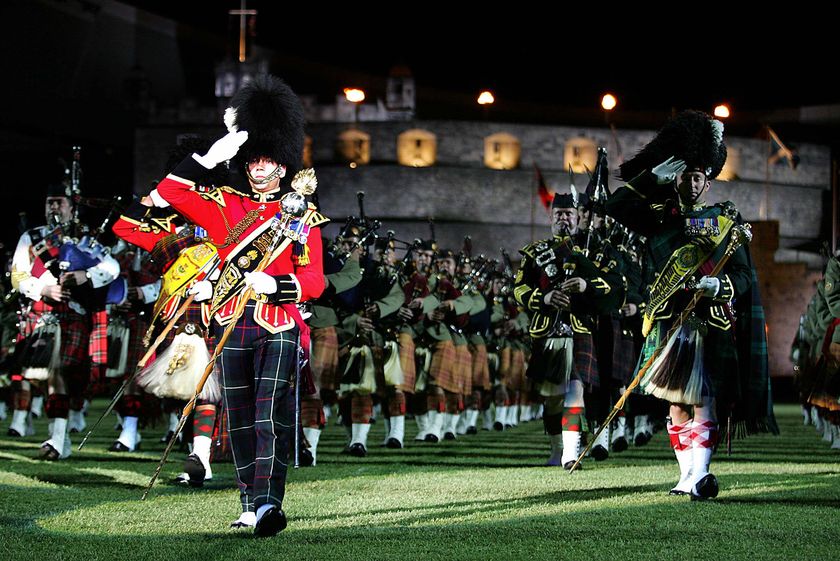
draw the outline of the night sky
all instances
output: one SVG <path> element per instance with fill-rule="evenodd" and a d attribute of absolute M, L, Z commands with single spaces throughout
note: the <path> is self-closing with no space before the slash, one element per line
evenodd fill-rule
<path fill-rule="evenodd" d="M 348 71 L 373 77 L 385 76 L 390 66 L 401 61 L 411 67 L 419 87 L 472 96 L 484 87 L 498 93 L 499 102 L 519 102 L 587 108 L 597 104 L 603 91 L 617 92 L 621 109 L 628 111 L 667 111 L 691 107 L 707 109 L 724 100 L 739 112 L 762 112 L 780 108 L 837 102 L 839 96 L 831 85 L 836 71 L 830 61 L 837 51 L 830 30 L 824 29 L 817 12 L 789 13 L 757 13 L 738 19 L 724 12 L 725 22 L 718 21 L 712 14 L 683 14 L 662 10 L 648 14 L 604 10 L 600 17 L 544 8 L 527 10 L 525 4 L 490 10 L 475 3 L 459 4 L 458 16 L 451 12 L 451 4 L 387 4 L 385 8 L 338 11 L 291 7 L 285 2 L 250 0 L 247 7 L 257 9 L 257 43 L 293 59 L 324 65 L 325 74 L 295 88 L 332 92 L 330 76 Z M 223 37 L 237 32 L 226 10 L 239 7 L 239 1 L 163 1 L 131 0 L 127 3 Z"/>

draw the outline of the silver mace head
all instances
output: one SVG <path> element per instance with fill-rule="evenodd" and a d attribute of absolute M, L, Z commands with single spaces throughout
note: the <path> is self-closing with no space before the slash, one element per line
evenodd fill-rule
<path fill-rule="evenodd" d="M 281 202 L 282 211 L 286 214 L 295 217 L 300 217 L 304 215 L 308 207 L 305 197 L 299 193 L 293 192 L 285 195 L 284 196 Z"/>

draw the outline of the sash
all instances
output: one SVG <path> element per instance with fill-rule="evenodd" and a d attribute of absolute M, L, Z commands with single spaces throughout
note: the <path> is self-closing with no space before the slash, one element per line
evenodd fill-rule
<path fill-rule="evenodd" d="M 673 252 L 651 287 L 649 301 L 643 316 L 642 334 L 646 337 L 650 332 L 653 326 L 653 317 L 679 289 L 683 287 L 686 281 L 705 264 L 724 243 L 734 223 L 732 219 L 721 215 L 716 218 L 717 227 L 706 226 L 703 232 L 696 232 L 700 235 L 688 243 L 678 248 Z M 697 242 L 700 237 L 714 241 L 714 247 L 710 250 L 705 250 L 702 245 Z M 710 267 L 702 267 L 706 271 L 711 271 Z"/>
<path fill-rule="evenodd" d="M 211 305 L 210 318 L 244 288 L 244 274 L 255 271 L 270 248 L 277 235 L 305 245 L 309 234 L 309 227 L 305 224 L 311 212 L 307 212 L 302 218 L 293 220 L 278 233 L 281 222 L 281 214 L 277 213 L 273 219 L 262 224 L 236 245 L 226 258 L 223 270 L 216 284 Z M 283 247 L 274 247 L 268 261 L 268 265 L 282 253 Z"/>

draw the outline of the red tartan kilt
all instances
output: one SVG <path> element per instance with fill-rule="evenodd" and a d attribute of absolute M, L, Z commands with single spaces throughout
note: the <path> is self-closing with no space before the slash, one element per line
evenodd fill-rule
<path fill-rule="evenodd" d="M 318 389 L 333 390 L 339 390 L 341 375 L 339 371 L 339 347 L 337 333 L 335 327 L 329 327 L 311 329 L 311 335 L 312 349 L 310 362 L 315 384 Z"/>
<path fill-rule="evenodd" d="M 572 379 L 576 379 L 582 381 L 585 386 L 596 387 L 600 386 L 600 381 L 592 334 L 573 333 L 574 366 L 572 374 Z"/>
<path fill-rule="evenodd" d="M 414 341 L 410 333 L 398 333 L 397 340 L 400 364 L 403 372 L 403 383 L 396 388 L 408 393 L 414 393 L 416 380 L 415 345 Z"/>
<path fill-rule="evenodd" d="M 471 350 L 472 366 L 471 370 L 472 378 L 472 387 L 473 391 L 478 390 L 488 390 L 492 388 L 486 345 L 480 344 L 472 346 Z"/>
<path fill-rule="evenodd" d="M 62 360 L 61 365 L 63 368 L 83 365 L 89 361 L 89 347 L 90 329 L 85 317 L 71 312 L 69 313 L 64 313 L 60 315 L 61 334 L 61 354 Z"/>
<path fill-rule="evenodd" d="M 446 391 L 453 393 L 460 393 L 463 385 L 457 374 L 457 352 L 454 343 L 451 341 L 440 341 L 434 344 L 431 364 L 429 374 L 429 384 L 439 387 Z"/>
<path fill-rule="evenodd" d="M 462 388 L 457 392 L 463 395 L 468 395 L 472 393 L 472 358 L 468 344 L 465 344 L 456 346 L 456 375 Z"/>

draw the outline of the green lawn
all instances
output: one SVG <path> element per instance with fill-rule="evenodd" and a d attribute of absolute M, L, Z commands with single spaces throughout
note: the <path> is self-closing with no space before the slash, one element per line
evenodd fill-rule
<path fill-rule="evenodd" d="M 586 461 L 584 471 L 569 475 L 560 469 L 542 467 L 549 447 L 540 422 L 527 423 L 502 434 L 486 432 L 433 446 L 409 441 L 409 448 L 395 451 L 377 447 L 383 436 L 381 423 L 371 430 L 371 452 L 364 460 L 341 455 L 344 430 L 332 425 L 323 433 L 317 467 L 290 472 L 285 505 L 290 527 L 272 540 L 253 540 L 249 532 L 228 530 L 228 524 L 238 516 L 238 497 L 230 464 L 214 465 L 214 482 L 201 490 L 176 488 L 167 482 L 179 470 L 183 454 L 174 454 L 147 502 L 139 499 L 163 449 L 150 431 L 141 454 L 118 454 L 103 451 L 116 435 L 108 427 L 67 461 L 48 463 L 32 459 L 42 439 L 0 439 L 0 561 L 19 559 L 158 559 L 162 560 L 259 559 L 567 559 L 686 558 L 834 559 L 840 551 L 840 450 L 830 450 L 811 427 L 802 427 L 798 406 L 777 407 L 782 436 L 736 441 L 733 457 L 717 456 L 712 464 L 722 489 L 719 499 L 700 504 L 666 494 L 677 478 L 677 468 L 664 434 L 657 434 L 649 445 L 613 455 L 605 462 Z M 104 401 L 96 400 L 89 419 L 104 407 Z M 41 436 L 47 431 L 44 420 L 37 425 Z M 414 422 L 409 422 L 409 438 L 414 436 Z"/>

